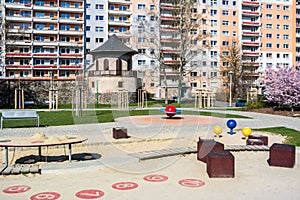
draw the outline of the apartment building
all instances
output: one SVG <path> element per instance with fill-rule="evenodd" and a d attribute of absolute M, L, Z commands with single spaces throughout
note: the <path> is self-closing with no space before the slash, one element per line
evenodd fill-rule
<path fill-rule="evenodd" d="M 296 0 L 295 4 L 296 8 L 296 13 L 295 11 L 296 15 L 296 49 L 295 53 L 296 57 L 295 61 L 296 61 L 295 65 L 300 71 L 300 0 Z"/>
<path fill-rule="evenodd" d="M 44 0 L 40 1 L 34 0 L 7 0 L 0 3 L 3 7 L 2 14 L 2 24 L 4 33 L 2 43 L 3 52 L 2 53 L 2 65 L 1 63 L 2 78 L 23 80 L 27 79 L 32 80 L 46 80 L 50 78 L 65 79 L 73 79 L 82 72 L 84 60 L 84 0 L 70 0 L 66 1 L 50 0 Z"/>
<path fill-rule="evenodd" d="M 138 77 L 142 79 L 142 88 L 148 91 L 156 98 L 165 98 L 161 88 L 168 87 L 170 97 L 177 95 L 178 71 L 174 70 L 178 64 L 180 40 L 176 23 L 180 18 L 174 11 L 179 8 L 178 1 L 162 0 L 157 1 L 149 0 L 134 1 L 130 0 L 111 0 L 87 1 L 73 0 L 60 1 L 46 0 L 41 1 L 29 0 L 7 0 L 1 1 L 2 9 L 2 25 L 7 25 L 2 47 L 1 65 L 2 77 L 13 79 L 18 78 L 25 78 L 42 79 L 54 76 L 58 78 L 74 78 L 84 67 L 88 68 L 94 61 L 89 52 L 98 47 L 114 34 L 120 38 L 124 44 L 139 52 L 133 59 L 132 69 L 137 71 Z M 259 80 L 267 66 L 300 66 L 300 32 L 299 1 L 287 0 L 199 0 L 194 3 L 193 12 L 206 16 L 199 22 L 200 28 L 190 33 L 207 35 L 193 51 L 196 56 L 188 62 L 184 75 L 183 96 L 190 97 L 198 88 L 206 88 L 215 91 L 228 89 L 228 74 L 230 63 L 221 61 L 221 57 L 226 56 L 231 45 L 239 45 L 242 59 L 240 65 L 243 70 L 242 83 L 251 87 L 259 86 Z M 159 56 L 163 56 L 163 60 L 159 61 Z M 167 68 L 161 68 L 163 64 Z"/>

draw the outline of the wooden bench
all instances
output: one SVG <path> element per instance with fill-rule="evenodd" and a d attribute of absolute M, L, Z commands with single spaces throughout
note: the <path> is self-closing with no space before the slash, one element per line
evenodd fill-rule
<path fill-rule="evenodd" d="M 1 122 L 1 131 L 3 128 L 3 121 L 6 120 L 36 120 L 36 124 L 38 128 L 39 126 L 39 115 L 38 115 L 36 110 L 9 110 L 5 111 L 2 111 Z"/>

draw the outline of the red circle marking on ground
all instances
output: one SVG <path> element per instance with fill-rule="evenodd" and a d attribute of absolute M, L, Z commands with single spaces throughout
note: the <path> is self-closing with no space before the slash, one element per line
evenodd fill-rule
<path fill-rule="evenodd" d="M 143 178 L 143 179 L 150 182 L 162 182 L 168 180 L 168 177 L 163 175 L 148 175 Z"/>
<path fill-rule="evenodd" d="M 59 193 L 53 192 L 43 192 L 36 194 L 30 197 L 30 200 L 57 200 L 61 195 Z"/>
<path fill-rule="evenodd" d="M 100 190 L 83 190 L 81 191 L 80 191 L 76 193 L 76 197 L 83 199 L 94 199 L 99 198 L 103 196 L 104 196 L 104 192 Z"/>
<path fill-rule="evenodd" d="M 178 183 L 183 186 L 188 187 L 201 187 L 205 185 L 205 182 L 202 181 L 198 179 L 181 179 L 183 180 L 179 180 Z"/>
<path fill-rule="evenodd" d="M 138 184 L 133 182 L 119 182 L 114 184 L 113 183 L 112 188 L 119 190 L 130 190 L 134 189 L 138 187 Z"/>
<path fill-rule="evenodd" d="M 7 188 L 3 190 L 4 193 L 13 194 L 22 193 L 27 191 L 31 189 L 31 187 L 24 185 L 18 185 L 16 186 L 12 186 Z"/>

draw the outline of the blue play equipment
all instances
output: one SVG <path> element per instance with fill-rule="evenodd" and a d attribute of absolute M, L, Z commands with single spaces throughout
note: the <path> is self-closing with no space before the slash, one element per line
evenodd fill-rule
<path fill-rule="evenodd" d="M 231 119 L 230 118 L 227 122 L 227 126 L 230 130 L 229 134 L 230 132 L 230 135 L 234 134 L 233 130 L 236 126 L 237 124 L 235 120 Z"/>

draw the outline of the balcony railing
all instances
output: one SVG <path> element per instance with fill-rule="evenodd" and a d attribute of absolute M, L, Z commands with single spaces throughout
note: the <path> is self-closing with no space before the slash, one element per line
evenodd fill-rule
<path fill-rule="evenodd" d="M 137 72 L 135 71 L 126 71 L 110 70 L 90 70 L 92 71 L 88 71 L 88 75 L 89 77 L 104 76 L 114 76 L 131 77 L 137 77 Z"/>

